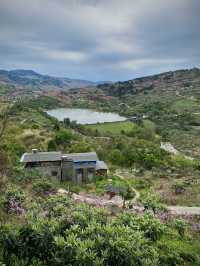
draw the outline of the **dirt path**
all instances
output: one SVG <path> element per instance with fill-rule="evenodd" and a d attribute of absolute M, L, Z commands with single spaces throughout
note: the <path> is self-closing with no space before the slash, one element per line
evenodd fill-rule
<path fill-rule="evenodd" d="M 200 215 L 200 207 L 196 207 L 180 206 L 167 206 L 167 209 L 171 214 L 176 215 Z M 133 203 L 135 203 L 140 196 L 140 194 L 137 190 L 132 187 L 131 187 L 133 191 L 134 191 L 136 196 L 135 197 L 133 200 Z M 126 177 L 122 175 L 122 174 L 118 169 L 115 174 L 117 176 L 123 180 L 125 180 L 127 181 Z M 133 208 L 139 208 L 140 211 L 144 208 L 133 206 Z"/>
<path fill-rule="evenodd" d="M 94 206 L 101 207 L 108 207 L 113 205 L 117 206 L 120 208 L 124 207 L 123 206 L 123 201 L 121 197 L 119 196 L 112 197 L 111 201 L 108 197 L 104 196 L 97 196 L 93 194 L 87 194 L 83 193 L 77 194 L 74 193 L 70 195 L 75 201 L 86 203 Z M 179 216 L 180 215 L 192 215 L 190 216 L 196 215 L 200 215 L 200 207 L 196 207 L 178 206 L 168 206 L 167 209 L 171 214 Z M 142 212 L 145 208 L 141 207 L 135 205 L 131 210 L 136 211 Z M 58 193 L 61 194 L 67 195 L 69 194 L 67 190 L 63 189 L 58 189 Z M 138 192 L 137 197 L 139 197 L 139 193 Z M 135 197 L 134 200 L 136 200 Z"/>
<path fill-rule="evenodd" d="M 168 206 L 167 208 L 170 213 L 176 215 L 200 215 L 200 207 L 195 207 L 179 206 Z"/>
<path fill-rule="evenodd" d="M 116 196 L 111 199 L 110 199 L 106 196 L 98 196 L 93 194 L 79 193 L 81 194 L 72 193 L 71 196 L 74 200 L 92 205 L 100 207 L 104 207 L 108 206 L 115 205 L 121 208 L 122 208 L 123 204 L 123 201 L 121 197 L 120 196 Z M 58 193 L 67 195 L 69 194 L 67 190 L 63 189 L 58 189 Z"/>
<path fill-rule="evenodd" d="M 132 198 L 132 203 L 135 203 L 137 200 L 138 198 L 139 200 L 140 194 L 136 189 L 131 186 L 130 186 L 132 190 L 135 194 L 135 196 L 133 200 Z M 129 184 L 126 178 L 124 176 L 123 177 L 119 171 L 116 171 L 115 174 L 117 176 L 122 180 L 126 181 L 128 185 L 129 185 Z"/>

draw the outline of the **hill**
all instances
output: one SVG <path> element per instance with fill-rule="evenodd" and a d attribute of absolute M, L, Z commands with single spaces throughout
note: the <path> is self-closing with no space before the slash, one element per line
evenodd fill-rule
<path fill-rule="evenodd" d="M 199 158 L 200 154 L 199 146 L 200 142 L 199 136 L 200 124 L 200 69 L 194 68 L 189 70 L 182 70 L 172 71 L 151 76 L 139 78 L 123 82 L 118 82 L 111 84 L 107 84 L 99 85 L 95 88 L 80 89 L 80 90 L 73 89 L 63 93 L 62 98 L 66 100 L 66 105 L 75 107 L 96 109 L 101 111 L 116 112 L 123 116 L 130 117 L 134 116 L 147 117 L 156 125 L 156 130 L 163 139 L 172 143 L 180 150 L 189 156 Z"/>
<path fill-rule="evenodd" d="M 104 85 L 100 88 L 87 88 L 68 90 L 45 91 L 36 98 L 32 96 L 14 100 L 0 97 L 0 265 L 59 265 L 120 265 L 168 266 L 177 265 L 200 265 L 200 241 L 199 236 L 200 218 L 198 214 L 169 213 L 167 205 L 180 210 L 187 206 L 200 207 L 200 166 L 199 162 L 200 154 L 200 115 L 200 104 L 198 76 L 190 80 L 194 85 L 181 89 L 178 84 L 177 89 L 168 87 L 148 90 L 139 90 L 135 93 L 126 92 L 118 96 L 109 95 L 109 85 Z M 45 174 L 41 174 L 36 168 L 31 171 L 23 167 L 20 162 L 20 156 L 34 148 L 44 151 L 61 151 L 65 153 L 72 153 L 96 151 L 101 160 L 105 160 L 109 167 L 108 177 L 96 176 L 90 183 L 76 184 L 69 181 L 61 182 Z M 60 122 L 48 115 L 44 110 L 60 106 L 81 107 L 120 113 L 130 117 L 136 114 L 143 119 L 136 124 L 130 121 L 90 125 L 79 125 L 73 121 Z M 107 200 L 107 188 L 110 184 L 118 192 L 113 203 L 100 208 L 100 202 Z M 160 144 L 169 141 L 180 153 L 171 153 L 163 149 Z M 2 85 L 0 89 L 0 96 L 10 91 L 16 91 L 14 86 Z M 119 207 L 116 203 L 116 199 L 124 200 L 124 208 Z M 88 199 L 96 202 L 95 207 L 90 205 Z"/>
<path fill-rule="evenodd" d="M 4 70 L 0 70 L 0 84 L 7 85 L 11 85 L 16 87 L 17 88 L 27 88 L 34 91 L 38 89 L 45 90 L 51 89 L 52 90 L 61 90 L 59 89 L 65 90 L 73 88 L 81 88 L 91 86 L 95 86 L 96 84 L 95 82 L 87 81 L 88 80 L 72 79 L 63 77 L 54 77 L 47 75 L 43 75 L 36 72 L 32 70 L 14 70 L 8 71 Z"/>
<path fill-rule="evenodd" d="M 125 94 L 136 94 L 142 92 L 147 92 L 151 90 L 176 90 L 178 91 L 183 90 L 186 88 L 190 88 L 196 86 L 200 86 L 200 69 L 196 68 L 186 70 L 180 70 L 167 72 L 155 75 L 138 78 L 130 80 L 123 82 L 118 82 L 111 84 L 99 84 L 97 88 L 103 89 L 106 94 L 114 96 L 122 96 Z"/>

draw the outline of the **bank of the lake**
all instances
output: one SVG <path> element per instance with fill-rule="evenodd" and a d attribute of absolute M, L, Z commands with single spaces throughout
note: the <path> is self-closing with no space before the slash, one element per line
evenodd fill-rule
<path fill-rule="evenodd" d="M 51 116 L 56 118 L 60 121 L 62 121 L 66 118 L 68 118 L 72 121 L 77 121 L 77 123 L 82 124 L 92 124 L 110 122 L 117 122 L 124 121 L 128 118 L 118 115 L 120 114 L 115 113 L 105 112 L 101 112 L 89 109 L 68 108 L 55 108 L 57 109 L 48 110 L 47 113 Z"/>

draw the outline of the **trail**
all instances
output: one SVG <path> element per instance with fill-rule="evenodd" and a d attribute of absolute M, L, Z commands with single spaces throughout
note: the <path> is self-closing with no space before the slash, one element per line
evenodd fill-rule
<path fill-rule="evenodd" d="M 76 201 L 82 202 L 85 203 L 98 207 L 108 207 L 114 205 L 120 208 L 124 207 L 123 206 L 123 200 L 120 196 L 116 196 L 111 199 L 106 195 L 102 196 L 98 196 L 93 194 L 79 193 L 81 194 L 72 193 L 68 193 L 70 192 L 66 190 L 61 188 L 57 190 L 59 194 L 61 194 L 70 195 Z M 200 207 L 192 206 L 194 207 L 182 206 L 167 206 L 167 209 L 170 214 L 178 216 L 185 216 L 190 215 L 188 216 L 200 215 Z M 136 189 L 131 186 L 130 186 L 135 195 L 134 199 L 132 199 L 132 204 L 136 203 L 140 196 L 140 193 Z M 129 186 L 129 184 L 127 178 L 123 175 L 121 173 L 118 169 L 115 173 L 115 175 L 121 179 L 121 180 L 126 181 Z M 135 204 L 129 211 L 136 211 L 143 212 L 144 208 Z"/>
<path fill-rule="evenodd" d="M 126 178 L 120 174 L 120 172 L 116 170 L 115 175 L 121 179 L 122 180 L 126 182 L 130 187 L 135 194 L 135 196 L 133 200 L 132 198 L 132 203 L 134 203 L 138 200 L 136 199 L 139 199 L 140 195 L 139 191 L 136 190 L 136 189 L 129 185 L 129 183 L 127 179 L 128 178 Z"/>
<path fill-rule="evenodd" d="M 104 196 L 98 196 L 93 194 L 79 193 L 81 194 L 72 193 L 70 196 L 76 201 L 82 202 L 85 203 L 99 207 L 105 207 L 113 205 L 115 205 L 122 209 L 123 205 L 123 201 L 121 197 L 120 196 L 116 196 L 111 199 L 108 198 L 110 197 Z M 69 194 L 69 192 L 67 190 L 63 189 L 58 189 L 58 193 L 61 194 L 69 195 Z"/>
<path fill-rule="evenodd" d="M 200 207 L 195 207 L 179 206 L 168 206 L 167 208 L 170 213 L 176 215 L 200 215 Z"/>

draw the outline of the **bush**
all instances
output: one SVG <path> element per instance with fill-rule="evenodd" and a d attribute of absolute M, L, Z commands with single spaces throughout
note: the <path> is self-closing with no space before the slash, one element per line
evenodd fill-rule
<path fill-rule="evenodd" d="M 125 158 L 121 151 L 117 149 L 115 149 L 111 151 L 109 155 L 109 160 L 110 160 L 112 164 L 117 165 L 123 165 L 125 160 Z"/>
<path fill-rule="evenodd" d="M 142 231 L 144 233 L 145 237 L 153 241 L 156 241 L 160 239 L 165 234 L 167 229 L 165 225 L 162 224 L 158 218 L 155 218 L 153 214 L 147 213 L 143 215 L 139 216 L 128 213 L 124 213 L 118 216 L 117 219 L 117 223 L 123 224 L 124 226 L 128 226 L 132 228 L 134 230 Z"/>
<path fill-rule="evenodd" d="M 18 166 L 14 167 L 12 174 L 12 180 L 17 180 L 19 182 L 26 183 L 34 180 L 40 178 L 42 178 L 40 171 L 36 169 L 27 169 L 20 165 L 21 166 Z"/>
<path fill-rule="evenodd" d="M 185 185 L 184 181 L 177 181 L 176 183 L 172 185 L 173 191 L 174 189 L 175 194 L 181 194 L 185 192 L 186 188 L 186 183 Z"/>
<path fill-rule="evenodd" d="M 23 202 L 25 198 L 25 194 L 21 189 L 20 187 L 14 185 L 10 185 L 5 192 L 4 197 L 5 197 L 5 201 L 7 202 L 11 200 L 14 200 L 19 202 Z"/>
<path fill-rule="evenodd" d="M 155 213 L 159 212 L 160 211 L 165 211 L 165 205 L 160 202 L 160 198 L 159 195 L 157 195 L 154 191 L 150 191 L 150 192 L 143 194 L 142 197 L 141 201 L 143 205 L 145 210 L 151 210 Z"/>
<path fill-rule="evenodd" d="M 63 131 L 65 130 L 58 132 L 55 137 L 55 142 L 57 145 L 61 145 L 64 144 L 64 145 L 68 143 L 70 143 L 70 142 L 73 138 L 73 136 L 71 132 L 69 131 Z"/>
<path fill-rule="evenodd" d="M 24 213 L 24 209 L 22 207 L 22 203 L 25 199 L 25 194 L 21 189 L 20 187 L 14 185 L 10 185 L 5 192 L 3 199 L 3 203 L 5 211 L 8 213 L 15 213 L 20 215 Z"/>
<path fill-rule="evenodd" d="M 41 195 L 41 193 L 52 192 L 56 189 L 55 188 L 51 182 L 47 179 L 42 178 L 44 179 L 39 179 L 34 181 L 33 184 L 33 189 L 36 193 L 40 193 Z"/>
<path fill-rule="evenodd" d="M 174 228 L 177 230 L 181 238 L 183 238 L 185 234 L 187 227 L 187 223 L 184 221 L 180 219 L 175 219 L 173 223 Z"/>

